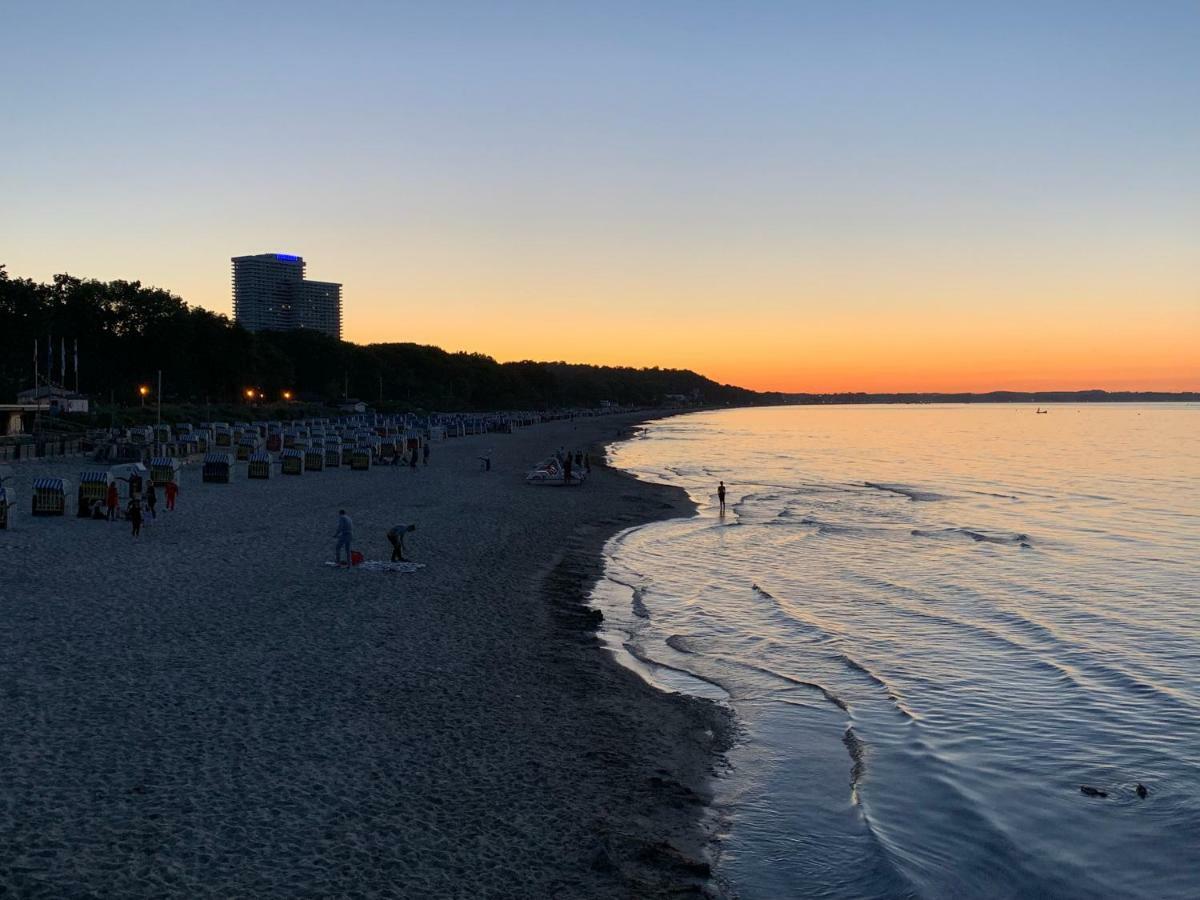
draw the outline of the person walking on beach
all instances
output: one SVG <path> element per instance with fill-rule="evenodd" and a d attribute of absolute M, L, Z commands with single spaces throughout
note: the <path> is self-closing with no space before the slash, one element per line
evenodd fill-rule
<path fill-rule="evenodd" d="M 572 456 L 568 453 L 562 463 L 563 471 L 563 482 L 569 484 L 572 476 Z"/>
<path fill-rule="evenodd" d="M 391 544 L 393 549 L 391 561 L 396 562 L 402 562 L 406 561 L 403 555 L 404 546 L 403 541 L 404 535 L 409 532 L 415 531 L 415 525 L 407 524 L 399 524 L 392 527 L 387 533 L 387 539 Z"/>
<path fill-rule="evenodd" d="M 107 490 L 106 497 L 107 517 L 108 521 L 117 521 L 119 516 L 118 510 L 119 506 L 119 493 L 115 481 L 109 484 Z"/>
<path fill-rule="evenodd" d="M 423 447 L 423 455 L 424 465 L 428 467 L 430 456 L 430 446 L 428 442 L 426 442 Z"/>
<path fill-rule="evenodd" d="M 584 469 L 586 473 L 590 474 L 591 470 L 590 457 L 590 453 L 585 453 L 583 460 L 584 465 Z"/>
<path fill-rule="evenodd" d="M 146 495 L 146 504 L 152 520 L 156 521 L 157 492 L 154 482 L 150 481 L 147 488 Z"/>
<path fill-rule="evenodd" d="M 410 468 L 415 474 L 418 464 L 418 450 L 416 446 L 414 446 L 411 451 L 410 462 Z"/>
<path fill-rule="evenodd" d="M 335 536 L 336 540 L 335 551 L 335 563 L 340 564 L 341 560 L 341 550 L 345 549 L 347 566 L 351 566 L 351 546 L 353 527 L 352 521 L 344 509 L 340 509 Z"/>
<path fill-rule="evenodd" d="M 137 498 L 131 498 L 127 508 L 127 517 L 131 524 L 133 538 L 139 536 L 142 524 L 142 514 L 140 502 Z"/>
<path fill-rule="evenodd" d="M 726 488 L 723 481 L 720 481 L 717 492 L 719 501 L 720 514 L 724 514 L 726 509 Z"/>
<path fill-rule="evenodd" d="M 170 511 L 174 511 L 176 507 L 176 498 L 179 491 L 178 484 L 173 481 L 170 481 L 165 484 L 164 490 L 166 499 L 166 509 Z"/>

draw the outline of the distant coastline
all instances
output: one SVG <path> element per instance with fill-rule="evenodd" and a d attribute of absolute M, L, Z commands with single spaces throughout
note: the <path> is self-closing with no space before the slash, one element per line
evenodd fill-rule
<path fill-rule="evenodd" d="M 782 395 L 782 403 L 790 405 L 965 403 L 1098 403 L 1151 402 L 1200 402 L 1200 392 L 1193 391 L 1175 392 L 1147 391 L 1110 391 L 1094 389 L 1077 391 L 1036 391 L 1032 392 L 994 391 L 983 393 L 874 393 L 852 392 L 818 394 L 814 393 L 791 393 Z"/>

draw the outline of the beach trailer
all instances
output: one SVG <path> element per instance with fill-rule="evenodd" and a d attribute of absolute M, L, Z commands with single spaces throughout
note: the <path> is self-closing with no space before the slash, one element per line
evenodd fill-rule
<path fill-rule="evenodd" d="M 153 457 L 150 463 L 150 479 L 158 488 L 170 483 L 178 484 L 181 465 L 177 458 L 167 457 Z"/>
<path fill-rule="evenodd" d="M 77 496 L 77 517 L 90 517 L 93 503 L 99 503 L 102 507 L 106 506 L 108 489 L 113 479 L 107 471 L 84 471 L 80 475 Z"/>
<path fill-rule="evenodd" d="M 370 470 L 372 462 L 372 448 L 360 446 L 352 448 L 349 464 L 352 470 L 361 471 Z"/>
<path fill-rule="evenodd" d="M 227 452 L 212 452 L 205 455 L 203 462 L 202 475 L 202 481 L 206 483 L 230 483 L 234 461 L 233 455 Z"/>
<path fill-rule="evenodd" d="M 307 448 L 303 451 L 304 455 L 304 467 L 306 471 L 321 471 L 324 467 L 325 454 L 324 447 L 318 442 L 314 442 L 313 446 Z"/>
<path fill-rule="evenodd" d="M 305 452 L 293 447 L 282 450 L 279 456 L 282 474 L 291 475 L 300 475 L 304 472 Z"/>
<path fill-rule="evenodd" d="M 68 485 L 64 479 L 55 477 L 40 477 L 35 480 L 33 485 L 32 512 L 33 516 L 61 516 L 65 514 Z"/>
<path fill-rule="evenodd" d="M 272 459 L 269 453 L 262 451 L 257 451 L 248 458 L 248 467 L 247 472 L 248 478 L 255 479 L 270 479 L 272 472 Z"/>

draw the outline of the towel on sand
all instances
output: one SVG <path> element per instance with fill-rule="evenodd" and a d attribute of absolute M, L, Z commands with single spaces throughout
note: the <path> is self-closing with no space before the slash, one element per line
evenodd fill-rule
<path fill-rule="evenodd" d="M 353 567 L 354 569 L 375 572 L 413 573 L 425 567 L 425 563 L 407 562 L 391 562 L 379 560 L 367 560 Z M 332 561 L 327 561 L 323 564 L 328 567 L 345 568 L 344 564 L 339 564 Z"/>

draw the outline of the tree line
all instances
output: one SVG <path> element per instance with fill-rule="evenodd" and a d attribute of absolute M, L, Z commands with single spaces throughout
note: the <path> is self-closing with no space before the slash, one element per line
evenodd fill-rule
<path fill-rule="evenodd" d="M 532 361 L 501 363 L 481 353 L 446 352 L 440 348 L 409 343 L 353 344 L 311 331 L 249 332 L 226 316 L 188 304 L 173 292 L 132 281 L 102 281 L 57 274 L 49 284 L 10 276 L 0 264 L 0 402 L 11 402 L 19 391 L 33 386 L 36 341 L 42 380 L 46 379 L 48 352 L 52 354 L 51 381 L 75 388 L 74 349 L 78 345 L 80 390 L 102 403 L 139 404 L 138 386 L 154 386 L 156 371 L 163 371 L 163 402 L 182 404 L 237 404 L 249 389 L 274 402 L 288 393 L 297 400 L 331 405 L 349 396 L 384 409 L 471 411 L 597 406 L 603 401 L 644 406 L 662 402 L 669 395 L 683 395 L 709 405 L 779 402 L 779 397 L 717 383 L 690 370 L 596 366 Z M 63 347 L 66 351 L 66 378 L 61 380 Z"/>

